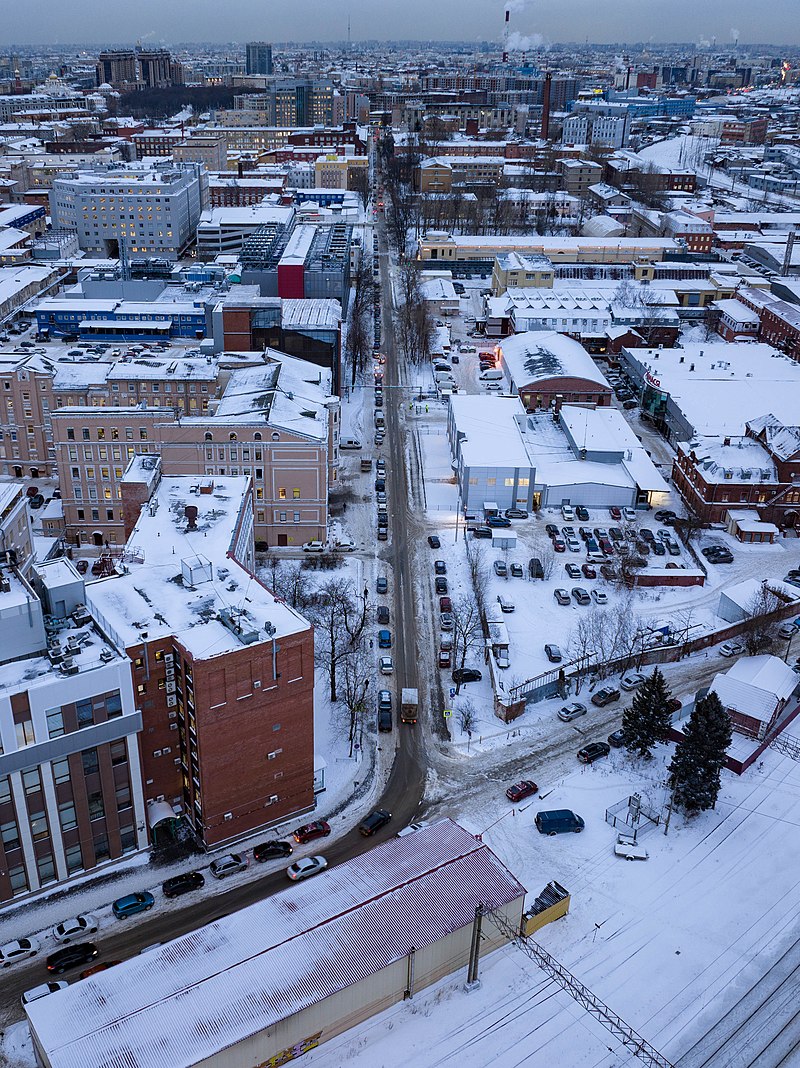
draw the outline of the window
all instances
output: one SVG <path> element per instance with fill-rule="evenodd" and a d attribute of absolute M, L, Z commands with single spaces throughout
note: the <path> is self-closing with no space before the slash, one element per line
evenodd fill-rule
<path fill-rule="evenodd" d="M 82 428 L 82 436 L 83 440 L 90 440 L 90 432 L 89 428 Z"/>
<path fill-rule="evenodd" d="M 0 836 L 6 851 L 16 849 L 20 847 L 20 840 L 17 825 L 15 821 L 10 821 L 0 825 Z"/>
<path fill-rule="evenodd" d="M 19 865 L 9 869 L 8 875 L 11 888 L 14 894 L 27 891 L 28 887 L 27 877 L 23 865 Z"/>
<path fill-rule="evenodd" d="M 94 839 L 93 843 L 96 862 L 103 859 L 107 859 L 110 855 L 107 835 L 103 834 Z"/>
<path fill-rule="evenodd" d="M 293 499 L 300 499 L 301 494 L 299 488 L 293 488 Z"/>
<path fill-rule="evenodd" d="M 11 790 L 9 776 L 0 776 L 0 804 L 11 801 Z"/>
<path fill-rule="evenodd" d="M 88 804 L 88 809 L 90 821 L 104 818 L 105 814 L 102 792 L 98 790 L 89 793 L 87 798 Z"/>
<path fill-rule="evenodd" d="M 127 747 L 125 741 L 118 741 L 111 744 L 110 748 L 111 762 L 113 766 L 118 766 L 127 763 L 128 758 L 127 753 Z"/>
<path fill-rule="evenodd" d="M 15 723 L 17 746 L 20 748 L 33 744 L 35 739 L 32 720 L 27 719 L 22 722 Z"/>
<path fill-rule="evenodd" d="M 89 699 L 76 702 L 76 711 L 78 727 L 81 728 L 92 724 L 93 718 L 92 701 Z"/>
<path fill-rule="evenodd" d="M 46 719 L 49 739 L 62 736 L 65 732 L 62 711 L 60 707 L 55 709 L 46 710 Z"/>
<path fill-rule="evenodd" d="M 58 807 L 60 824 L 62 831 L 68 831 L 77 828 L 77 820 L 75 806 L 73 801 L 68 801 L 60 803 Z"/>
<path fill-rule="evenodd" d="M 261 432 L 255 432 L 253 436 L 255 442 L 256 441 L 262 441 L 262 436 Z"/>
<path fill-rule="evenodd" d="M 81 847 L 79 843 L 66 848 L 65 853 L 67 872 L 71 874 L 81 869 L 83 865 Z"/>
<path fill-rule="evenodd" d="M 70 781 L 70 777 L 69 762 L 67 758 L 52 762 L 52 768 L 55 784 L 57 785 L 66 783 Z"/>
<path fill-rule="evenodd" d="M 75 432 L 73 428 L 67 428 L 67 440 L 74 441 L 75 439 Z"/>
<path fill-rule="evenodd" d="M 116 691 L 108 696 L 105 701 L 106 713 L 108 719 L 116 718 L 122 715 L 122 708 L 120 692 Z"/>
<path fill-rule="evenodd" d="M 281 501 L 286 499 L 286 489 L 282 487 L 280 487 L 278 491 L 278 497 Z"/>
<path fill-rule="evenodd" d="M 131 794 L 130 787 L 127 785 L 116 788 L 116 801 L 117 811 L 122 811 L 131 807 Z"/>
<path fill-rule="evenodd" d="M 41 790 L 41 781 L 38 767 L 22 771 L 22 777 L 23 785 L 26 795 L 30 795 Z"/>
<path fill-rule="evenodd" d="M 99 768 L 97 748 L 91 748 L 81 752 L 84 775 L 87 776 L 98 772 Z"/>
<path fill-rule="evenodd" d="M 52 854 L 48 854 L 37 858 L 37 866 L 40 883 L 42 884 L 55 881 L 56 875 L 54 861 Z"/>
<path fill-rule="evenodd" d="M 44 811 L 38 811 L 30 814 L 29 820 L 32 837 L 36 841 L 45 839 L 49 837 L 49 829 Z"/>
<path fill-rule="evenodd" d="M 120 835 L 120 839 L 121 849 L 123 853 L 131 852 L 136 849 L 136 840 L 134 828 L 129 829 L 121 830 Z"/>

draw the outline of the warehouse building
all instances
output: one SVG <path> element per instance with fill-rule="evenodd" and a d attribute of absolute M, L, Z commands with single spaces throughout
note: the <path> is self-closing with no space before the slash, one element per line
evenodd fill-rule
<path fill-rule="evenodd" d="M 219 920 L 26 1007 L 38 1062 L 46 1068 L 100 1068 L 116 1063 L 131 1068 L 211 1068 L 285 1063 L 459 969 L 466 972 L 477 905 L 485 906 L 479 951 L 485 954 L 509 942 L 491 918 L 493 913 L 515 932 L 521 927 L 525 889 L 482 842 L 448 819 L 371 848 L 368 852 Z"/>

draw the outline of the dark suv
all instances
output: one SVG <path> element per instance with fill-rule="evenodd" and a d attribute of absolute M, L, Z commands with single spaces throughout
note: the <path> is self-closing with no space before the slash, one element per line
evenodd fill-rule
<path fill-rule="evenodd" d="M 291 855 L 293 851 L 291 844 L 282 840 L 274 839 L 257 845 L 253 849 L 253 858 L 258 862 L 264 862 L 269 860 L 285 858 Z"/>
<path fill-rule="evenodd" d="M 170 898 L 174 898 L 201 888 L 205 885 L 205 880 L 203 876 L 200 872 L 191 871 L 180 874 L 165 881 L 162 885 L 162 891 L 165 897 Z"/>
<path fill-rule="evenodd" d="M 386 810 L 379 809 L 374 811 L 362 821 L 359 826 L 359 830 L 362 835 L 367 837 L 373 835 L 391 820 L 392 814 Z"/>
<path fill-rule="evenodd" d="M 591 701 L 595 706 L 603 707 L 620 698 L 620 690 L 612 687 L 603 687 L 592 695 Z"/>

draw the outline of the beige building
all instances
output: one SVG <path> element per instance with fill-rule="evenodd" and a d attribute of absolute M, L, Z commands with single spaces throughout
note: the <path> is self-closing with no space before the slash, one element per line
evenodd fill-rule
<path fill-rule="evenodd" d="M 555 264 L 564 263 L 628 264 L 639 261 L 661 261 L 667 251 L 682 251 L 682 246 L 672 238 L 620 238 L 554 237 L 531 235 L 496 237 L 431 231 L 420 237 L 418 247 L 418 259 L 446 263 L 494 260 L 499 254 L 516 252 L 520 254 L 545 256 Z"/>
<path fill-rule="evenodd" d="M 499 254 L 495 257 L 492 278 L 492 292 L 494 296 L 501 296 L 509 287 L 522 288 L 545 288 L 552 289 L 555 274 L 552 262 L 544 255 L 528 255 L 512 252 Z"/>
<path fill-rule="evenodd" d="M 173 158 L 179 162 L 199 162 L 204 164 L 209 172 L 217 172 L 224 171 L 227 166 L 227 138 L 221 134 L 204 134 L 188 138 L 176 144 L 172 152 Z"/>
<path fill-rule="evenodd" d="M 367 156 L 341 156 L 334 153 L 328 153 L 317 158 L 315 162 L 315 188 L 344 189 L 355 189 L 356 181 L 353 176 L 359 172 L 368 173 L 369 161 Z"/>
<path fill-rule="evenodd" d="M 588 192 L 589 188 L 602 180 L 603 170 L 601 164 L 585 159 L 560 159 L 555 163 L 562 176 L 565 190 L 570 194 L 580 196 Z"/>

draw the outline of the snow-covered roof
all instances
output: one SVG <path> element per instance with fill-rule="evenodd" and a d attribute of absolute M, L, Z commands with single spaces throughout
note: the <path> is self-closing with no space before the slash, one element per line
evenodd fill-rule
<path fill-rule="evenodd" d="M 151 1068 L 189 1068 L 407 957 L 412 949 L 419 950 L 472 923 L 479 902 L 491 911 L 521 898 L 526 890 L 485 845 L 451 820 L 442 820 L 368 850 L 364 855 L 335 866 L 306 883 L 298 883 L 259 902 L 71 986 L 55 997 L 42 999 L 27 1007 L 32 1029 L 52 1068 L 96 1068 L 112 1064 Z"/>
<path fill-rule="evenodd" d="M 738 482 L 750 480 L 759 483 L 778 482 L 778 474 L 771 456 L 761 443 L 750 437 L 740 437 L 722 438 L 714 436 L 693 439 L 690 443 L 680 442 L 678 448 L 681 453 L 693 452 L 697 458 L 697 467 L 704 481 L 709 483 L 729 481 Z"/>
<path fill-rule="evenodd" d="M 736 322 L 747 323 L 759 323 L 759 317 L 757 312 L 743 304 L 742 302 L 733 298 L 725 298 L 715 302 L 714 305 L 720 312 L 729 316 L 729 318 Z"/>
<path fill-rule="evenodd" d="M 763 435 L 770 449 L 779 459 L 788 460 L 800 453 L 800 426 L 787 426 L 770 413 L 748 421 L 747 425 L 752 433 Z"/>
<path fill-rule="evenodd" d="M 309 624 L 289 606 L 280 602 L 229 554 L 242 510 L 252 508 L 249 477 L 213 476 L 210 494 L 191 491 L 204 480 L 195 476 L 163 477 L 152 498 L 154 508 L 143 508 L 128 541 L 128 548 L 141 551 L 143 563 L 131 563 L 129 572 L 86 584 L 87 604 L 93 607 L 125 648 L 140 643 L 145 632 L 150 639 L 174 635 L 195 657 L 205 659 L 240 648 L 245 642 L 241 636 L 255 632 L 257 641 L 269 641 L 265 623 L 270 623 L 277 637 L 306 630 Z M 187 504 L 197 507 L 196 530 L 190 531 L 185 512 Z M 221 620 L 228 616 L 240 624 L 238 635 Z M 203 558 L 211 565 L 205 570 L 193 562 Z M 225 576 L 218 574 L 220 565 L 228 570 Z"/>
<path fill-rule="evenodd" d="M 743 657 L 736 661 L 727 672 L 716 675 L 710 689 L 718 695 L 723 706 L 760 718 L 767 718 L 772 715 L 778 702 L 787 700 L 798 684 L 797 674 L 778 657 L 766 654 L 752 657 Z"/>
<path fill-rule="evenodd" d="M 531 462 L 516 419 L 524 418 L 524 407 L 518 397 L 496 397 L 477 394 L 471 395 L 459 393 L 450 397 L 451 418 L 458 437 L 458 449 L 463 465 L 472 468 L 487 467 L 528 468 Z"/>
<path fill-rule="evenodd" d="M 500 343 L 502 358 L 517 388 L 521 388 L 529 384 L 553 378 L 578 378 L 587 380 L 609 391 L 610 387 L 604 376 L 587 352 L 578 342 L 564 335 L 553 332 L 526 332 L 503 339 Z"/>

